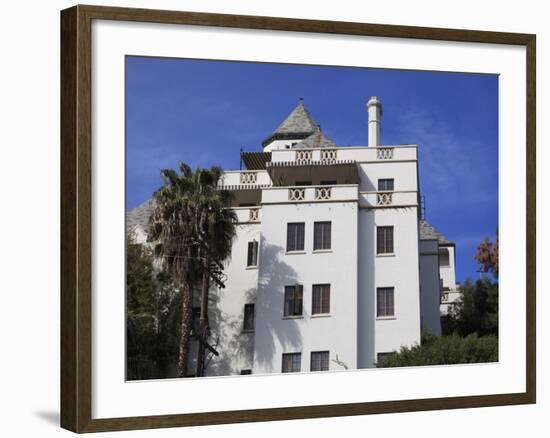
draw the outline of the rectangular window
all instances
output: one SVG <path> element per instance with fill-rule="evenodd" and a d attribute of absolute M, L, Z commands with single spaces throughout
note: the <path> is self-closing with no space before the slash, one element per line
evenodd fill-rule
<path fill-rule="evenodd" d="M 330 313 L 330 284 L 322 284 L 320 285 L 313 285 L 312 292 L 312 314 L 319 314 Z"/>
<path fill-rule="evenodd" d="M 327 185 L 332 186 L 337 184 L 337 181 L 335 180 L 322 180 L 321 182 L 320 180 L 320 185 Z"/>
<path fill-rule="evenodd" d="M 394 252 L 394 226 L 381 226 L 377 228 L 377 254 L 391 253 L 390 254 Z"/>
<path fill-rule="evenodd" d="M 311 186 L 312 184 L 312 182 L 310 181 L 296 181 L 295 185 L 298 186 Z"/>
<path fill-rule="evenodd" d="M 391 179 L 378 179 L 378 191 L 394 191 L 394 180 L 393 178 Z"/>
<path fill-rule="evenodd" d="M 381 353 L 377 353 L 377 362 L 380 362 L 389 357 L 394 353 L 390 352 L 379 352 Z"/>
<path fill-rule="evenodd" d="M 302 316 L 303 290 L 303 285 L 293 285 L 291 286 L 286 286 L 285 289 L 284 316 Z"/>
<path fill-rule="evenodd" d="M 254 326 L 255 308 L 254 304 L 245 304 L 244 309 L 244 313 L 243 330 L 246 331 L 252 331 L 254 330 Z"/>
<path fill-rule="evenodd" d="M 301 353 L 283 353 L 282 358 L 282 373 L 295 372 L 300 372 L 301 366 Z"/>
<path fill-rule="evenodd" d="M 314 222 L 314 250 L 324 250 L 331 249 L 331 222 Z"/>
<path fill-rule="evenodd" d="M 305 223 L 287 223 L 287 251 L 303 251 L 304 249 Z"/>
<path fill-rule="evenodd" d="M 257 266 L 258 258 L 258 242 L 254 240 L 255 241 L 248 242 L 247 266 L 248 267 L 253 267 Z"/>
<path fill-rule="evenodd" d="M 329 371 L 329 351 L 319 351 L 317 352 L 311 352 L 311 371 Z"/>
<path fill-rule="evenodd" d="M 377 317 L 386 317 L 395 315 L 394 308 L 394 287 L 384 287 L 382 288 L 377 288 Z"/>
<path fill-rule="evenodd" d="M 439 260 L 440 266 L 446 267 L 450 266 L 450 257 L 449 250 L 446 248 L 442 248 L 439 252 Z"/>
<path fill-rule="evenodd" d="M 242 375 L 250 375 L 252 374 L 252 370 L 250 369 L 242 369 L 240 373 Z"/>

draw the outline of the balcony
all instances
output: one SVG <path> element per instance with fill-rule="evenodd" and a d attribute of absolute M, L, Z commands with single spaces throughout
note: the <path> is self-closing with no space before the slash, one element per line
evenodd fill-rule
<path fill-rule="evenodd" d="M 271 179 L 265 170 L 258 171 L 225 171 L 223 174 L 221 187 L 228 190 L 251 190 L 266 186 L 271 184 Z"/>
<path fill-rule="evenodd" d="M 270 166 L 309 165 L 327 165 L 350 162 L 408 161 L 417 159 L 417 148 L 413 145 L 385 145 L 387 146 L 371 147 L 362 146 L 360 147 L 339 147 L 335 149 L 319 148 L 321 149 L 290 149 L 276 150 L 272 151 Z"/>
<path fill-rule="evenodd" d="M 392 192 L 384 191 L 378 191 L 374 192 L 360 192 L 360 205 L 363 207 L 375 207 L 379 208 L 392 207 L 410 207 L 418 205 L 418 195 L 416 191 L 396 191 Z"/>
<path fill-rule="evenodd" d="M 237 223 L 261 223 L 261 207 L 234 207 L 233 210 L 237 217 Z"/>
<path fill-rule="evenodd" d="M 312 202 L 343 201 L 341 202 L 352 201 L 356 201 L 358 197 L 358 185 L 353 184 L 348 185 L 324 186 L 313 186 L 301 187 L 297 186 L 287 187 L 275 187 L 267 188 L 262 191 L 262 203 L 265 204 Z"/>

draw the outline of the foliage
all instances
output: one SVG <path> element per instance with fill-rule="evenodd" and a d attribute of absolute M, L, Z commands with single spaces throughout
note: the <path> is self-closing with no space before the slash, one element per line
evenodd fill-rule
<path fill-rule="evenodd" d="M 422 335 L 421 344 L 410 347 L 403 347 L 397 352 L 385 357 L 375 364 L 377 368 L 392 367 L 435 365 L 498 362 L 498 338 L 491 335 L 480 337 L 476 334 L 471 334 L 466 337 L 461 337 L 457 335 L 437 337 L 426 331 Z"/>
<path fill-rule="evenodd" d="M 155 269 L 152 252 L 147 246 L 135 243 L 134 237 L 130 234 L 127 238 L 127 350 L 127 379 L 134 380 L 169 377 L 173 374 L 174 364 L 174 359 L 177 355 L 178 343 L 179 307 L 179 296 L 169 276 L 163 272 L 159 272 Z"/>
<path fill-rule="evenodd" d="M 154 195 L 155 208 L 150 219 L 148 237 L 149 241 L 154 242 L 155 254 L 162 262 L 163 267 L 169 272 L 177 283 L 181 294 L 181 316 L 178 364 L 178 375 L 184 377 L 189 374 L 187 370 L 193 318 L 192 311 L 194 291 L 202 285 L 203 293 L 201 300 L 201 333 L 207 332 L 202 316 L 207 305 L 210 280 L 219 288 L 224 288 L 223 260 L 230 254 L 236 219 L 234 212 L 228 208 L 231 197 L 230 192 L 218 188 L 222 172 L 217 166 L 207 169 L 197 168 L 194 173 L 189 166 L 180 162 L 179 173 L 171 169 L 165 169 L 161 173 L 166 183 Z"/>
<path fill-rule="evenodd" d="M 449 334 L 453 333 L 461 336 L 465 336 L 475 333 L 480 336 L 489 335 L 493 335 L 498 336 L 498 283 L 493 283 L 487 277 L 473 282 L 468 278 L 461 287 L 461 297 L 444 321 L 443 328 L 443 334 Z"/>
<path fill-rule="evenodd" d="M 498 278 L 499 268 L 499 259 L 498 255 L 499 247 L 499 233 L 497 227 L 495 242 L 491 242 L 489 238 L 487 237 L 479 244 L 476 253 L 474 257 L 480 266 L 482 272 L 492 272 L 495 278 Z"/>

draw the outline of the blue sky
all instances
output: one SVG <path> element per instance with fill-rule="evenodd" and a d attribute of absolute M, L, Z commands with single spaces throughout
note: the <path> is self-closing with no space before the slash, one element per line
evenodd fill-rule
<path fill-rule="evenodd" d="M 127 199 L 127 209 L 131 209 L 148 199 L 161 184 L 160 169 L 176 167 L 181 160 L 195 167 L 217 165 L 227 169 L 239 169 L 239 147 L 249 151 L 261 151 L 261 141 L 269 135 L 297 104 L 300 97 L 327 136 L 338 145 L 368 145 L 365 105 L 370 96 L 377 95 L 383 104 L 382 144 L 417 144 L 419 149 L 419 168 L 422 194 L 426 197 L 426 219 L 457 245 L 457 280 L 478 276 L 473 258 L 477 244 L 486 236 L 493 237 L 498 221 L 498 77 L 493 75 L 271 64 L 132 57 L 127 57 L 126 64 Z"/>

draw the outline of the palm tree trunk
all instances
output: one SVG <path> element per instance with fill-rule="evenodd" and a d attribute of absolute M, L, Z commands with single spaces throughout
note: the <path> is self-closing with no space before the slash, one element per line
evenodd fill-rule
<path fill-rule="evenodd" d="M 208 323 L 208 303 L 209 283 L 210 281 L 208 269 L 209 265 L 209 260 L 207 257 L 204 263 L 204 268 L 202 281 L 201 302 L 200 322 L 199 329 L 199 336 L 203 339 L 199 343 L 197 359 L 197 368 L 196 373 L 197 377 L 202 377 L 205 371 L 204 367 L 205 361 L 205 347 L 204 343 L 207 339 L 209 330 Z"/>
<path fill-rule="evenodd" d="M 192 311 L 193 297 L 191 288 L 185 283 L 182 288 L 182 315 L 180 329 L 180 338 L 178 362 L 177 373 L 178 371 L 178 377 L 186 377 L 189 354 L 189 347 L 193 315 Z"/>

